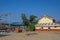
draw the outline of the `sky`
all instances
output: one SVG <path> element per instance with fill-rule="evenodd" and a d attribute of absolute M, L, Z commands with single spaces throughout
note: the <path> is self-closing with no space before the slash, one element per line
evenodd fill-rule
<path fill-rule="evenodd" d="M 60 0 L 0 0 L 0 15 L 3 15 L 8 13 L 10 16 L 9 15 L 10 22 L 21 22 L 22 21 L 21 16 L 22 13 L 25 13 L 28 18 L 30 15 L 34 15 L 38 17 L 39 18 L 44 15 L 47 14 L 50 16 L 51 16 L 55 19 L 59 21 L 60 19 Z M 1 19 L 3 19 L 6 23 L 7 17 L 6 16 L 2 16 Z M 0 19 L 0 21 L 1 21 L 1 20 Z"/>

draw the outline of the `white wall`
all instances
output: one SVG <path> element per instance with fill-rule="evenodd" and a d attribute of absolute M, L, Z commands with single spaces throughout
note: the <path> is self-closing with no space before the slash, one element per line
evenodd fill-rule
<path fill-rule="evenodd" d="M 35 29 L 41 29 L 41 27 L 35 27 Z"/>
<path fill-rule="evenodd" d="M 38 24 L 43 23 L 53 23 L 53 20 L 52 20 L 48 18 L 42 17 L 44 18 L 41 18 L 38 22 Z"/>
<path fill-rule="evenodd" d="M 60 29 L 60 27 L 50 27 L 50 29 Z"/>

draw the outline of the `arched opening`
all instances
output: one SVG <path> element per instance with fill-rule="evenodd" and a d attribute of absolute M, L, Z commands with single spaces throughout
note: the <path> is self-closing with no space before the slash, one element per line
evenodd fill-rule
<path fill-rule="evenodd" d="M 50 30 L 50 27 L 48 27 L 48 30 Z"/>

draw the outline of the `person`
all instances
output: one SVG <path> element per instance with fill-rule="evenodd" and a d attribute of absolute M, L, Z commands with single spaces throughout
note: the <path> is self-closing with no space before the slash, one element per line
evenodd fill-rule
<path fill-rule="evenodd" d="M 22 32 L 22 27 L 19 27 L 18 31 L 21 32 Z"/>
<path fill-rule="evenodd" d="M 11 32 L 11 29 L 9 28 L 8 27 L 7 32 Z"/>

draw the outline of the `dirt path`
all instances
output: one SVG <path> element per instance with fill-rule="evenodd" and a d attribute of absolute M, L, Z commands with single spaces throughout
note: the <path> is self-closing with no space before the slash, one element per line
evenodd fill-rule
<path fill-rule="evenodd" d="M 0 37 L 0 40 L 60 40 L 60 32 L 38 32 L 40 33 L 36 32 L 26 32 L 24 33 L 10 33 L 10 34 L 6 36 Z"/>

